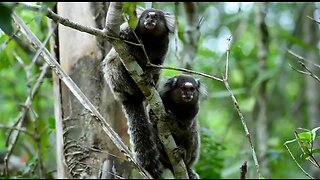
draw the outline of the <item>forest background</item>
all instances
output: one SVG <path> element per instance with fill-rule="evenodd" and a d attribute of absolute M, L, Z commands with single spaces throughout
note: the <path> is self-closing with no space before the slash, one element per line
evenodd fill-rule
<path fill-rule="evenodd" d="M 296 178 L 320 177 L 319 156 L 319 139 L 316 134 L 320 119 L 320 81 L 318 77 L 320 60 L 320 3 L 243 3 L 237 2 L 213 3 L 194 3 L 197 9 L 196 18 L 191 21 L 183 3 L 140 3 L 136 6 L 147 7 L 153 6 L 176 15 L 177 21 L 177 31 L 171 36 L 170 49 L 165 65 L 172 67 L 183 67 L 218 77 L 224 75 L 228 49 L 229 47 L 229 75 L 228 80 L 250 133 L 253 146 L 256 151 L 262 177 L 283 179 Z M 13 134 L 19 130 L 20 134 L 11 151 L 7 178 L 57 178 L 56 125 L 54 107 L 54 93 L 53 72 L 46 73 L 40 86 L 30 104 L 26 104 L 46 61 L 34 59 L 36 51 L 12 22 L 11 14 L 13 10 L 28 26 L 42 43 L 50 32 L 48 19 L 44 13 L 24 8 L 19 4 L 0 3 L 1 18 L 0 49 L 0 177 L 4 177 L 4 159 L 10 148 Z M 195 74 L 207 88 L 208 96 L 202 103 L 198 118 L 201 128 L 201 152 L 199 160 L 195 167 L 201 178 L 212 178 L 219 179 L 240 177 L 240 167 L 247 161 L 247 178 L 258 178 L 257 171 L 249 141 L 238 113 L 228 91 L 223 83 Z M 162 81 L 182 72 L 164 69 L 161 76 Z M 187 66 L 183 60 L 191 51 L 185 47 L 192 48 L 194 56 Z M 56 3 L 38 3 L 42 6 L 55 7 Z M 196 38 L 191 41 L 186 38 L 191 31 Z M 21 127 L 14 129 L 20 120 L 24 119 Z M 195 24 L 195 29 L 188 29 L 191 24 Z M 285 144 L 291 149 L 293 159 Z M 130 7 L 129 3 L 124 3 L 125 7 Z M 307 141 L 307 145 L 297 143 Z M 50 49 L 49 43 L 45 46 Z M 295 159 L 301 167 L 296 164 Z M 302 167 L 308 174 L 304 173 Z"/>

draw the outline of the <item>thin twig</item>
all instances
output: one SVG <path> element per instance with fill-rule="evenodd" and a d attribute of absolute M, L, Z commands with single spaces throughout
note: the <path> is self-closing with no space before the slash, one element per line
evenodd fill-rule
<path fill-rule="evenodd" d="M 257 158 L 257 157 L 251 138 L 251 136 L 248 129 L 245 120 L 244 122 L 244 117 L 241 111 L 240 110 L 238 103 L 227 81 L 223 81 L 225 85 L 225 86 L 229 92 L 235 107 L 237 111 L 243 126 L 247 137 L 249 141 L 250 147 L 251 145 L 252 154 L 255 164 L 257 173 L 258 173 L 259 178 L 261 178 L 260 170 L 259 165 Z"/>
<path fill-rule="evenodd" d="M 39 12 L 39 11 L 42 12 L 46 13 L 46 16 L 54 21 L 63 25 L 77 30 L 83 32 L 99 37 L 104 38 L 108 40 L 108 39 L 117 40 L 121 40 L 117 37 L 115 37 L 107 35 L 104 30 L 99 29 L 92 27 L 85 26 L 70 20 L 62 17 L 58 15 L 48 8 L 43 7 L 36 5 L 27 4 L 22 2 L 19 2 L 18 4 L 23 6 L 24 8 Z M 123 40 L 125 42 L 132 45 L 141 46 L 140 44 L 137 44 L 129 41 Z"/>
<path fill-rule="evenodd" d="M 292 158 L 300 169 L 305 173 L 305 175 L 312 179 L 314 179 L 314 177 L 313 177 L 304 170 L 297 161 L 291 152 L 289 148 L 286 143 L 284 144 Z"/>
<path fill-rule="evenodd" d="M 227 56 L 226 59 L 225 75 L 225 79 L 227 82 L 228 78 L 228 74 L 229 64 L 229 60 L 230 48 L 231 44 L 232 36 L 231 36 L 227 39 L 228 43 L 226 55 Z"/>
<path fill-rule="evenodd" d="M 261 178 L 260 169 L 256 153 L 254 147 L 253 143 L 252 142 L 251 136 L 248 129 L 245 120 L 244 122 L 244 117 L 239 107 L 239 105 L 231 89 L 227 80 L 228 70 L 226 69 L 226 77 L 223 77 L 223 82 L 226 88 L 230 94 L 231 98 L 233 102 L 237 112 L 239 116 L 245 131 L 247 137 L 250 145 L 251 147 L 253 159 L 255 164 L 257 173 L 259 177 L 260 178 Z M 226 67 L 227 69 L 228 68 L 229 58 L 229 54 L 231 43 L 231 38 L 229 38 L 228 41 L 229 42 L 227 52 Z"/>
<path fill-rule="evenodd" d="M 41 54 L 44 58 L 48 65 L 49 64 L 51 68 L 57 75 L 65 84 L 73 94 L 80 102 L 84 107 L 85 109 L 89 110 L 90 114 L 95 118 L 102 128 L 111 139 L 114 143 L 127 158 L 134 163 L 134 164 L 138 169 L 141 168 L 138 163 L 134 159 L 132 154 L 129 150 L 127 146 L 124 144 L 119 136 L 111 127 L 96 108 L 92 104 L 79 88 L 72 80 L 68 74 L 63 70 L 59 64 L 53 57 L 46 48 L 45 48 Z M 33 33 L 15 13 L 13 13 L 13 19 L 17 26 L 21 28 L 22 32 L 33 45 L 37 48 L 41 47 L 41 43 L 38 39 Z"/>
<path fill-rule="evenodd" d="M 129 27 L 131 31 L 134 35 L 135 37 L 138 42 L 138 44 L 137 45 L 141 47 L 147 60 L 147 64 L 150 63 L 150 60 L 146 51 L 144 45 L 141 40 L 142 39 L 139 39 L 137 35 L 133 29 L 130 28 L 132 27 Z M 129 21 L 128 17 L 125 16 L 125 18 L 128 24 L 130 23 L 127 21 Z"/>
<path fill-rule="evenodd" d="M 312 144 L 309 151 L 309 147 L 306 153 L 306 151 L 304 147 L 302 146 L 304 146 L 301 141 L 299 137 L 297 132 L 295 131 L 294 133 L 295 137 L 297 140 L 299 146 L 303 153 L 309 156 L 311 158 L 307 159 L 315 166 L 319 168 L 319 165 L 315 158 L 313 157 L 312 152 L 313 145 Z"/>
<path fill-rule="evenodd" d="M 47 72 L 49 66 L 46 64 L 45 64 L 40 75 L 35 84 L 30 95 L 25 102 L 24 107 L 17 118 L 19 123 L 17 124 L 17 128 L 20 130 L 25 119 L 26 115 L 32 104 L 31 102 L 37 93 Z M 4 167 L 5 165 L 4 171 L 4 175 L 7 176 L 8 170 L 8 160 L 10 156 L 11 155 L 16 143 L 19 136 L 19 131 L 13 138 L 8 146 L 8 151 L 4 159 Z"/>
<path fill-rule="evenodd" d="M 319 24 L 320 24 L 320 21 L 318 21 L 313 18 L 309 16 L 306 17 L 308 18 Z"/>
<path fill-rule="evenodd" d="M 301 56 L 289 50 L 288 51 L 288 52 L 299 59 L 299 61 L 298 61 L 300 65 L 301 66 L 307 71 L 296 70 L 298 69 L 294 68 L 290 65 L 291 68 L 296 71 L 302 74 L 308 75 L 310 76 L 319 82 L 320 82 L 320 78 L 317 76 L 310 70 L 309 69 L 302 61 L 307 61 L 306 59 Z M 318 65 L 315 66 L 319 67 Z"/>
<path fill-rule="evenodd" d="M 21 129 L 23 123 L 25 119 L 27 113 L 32 107 L 32 101 L 34 97 L 37 93 L 47 72 L 48 70 L 48 65 L 46 64 L 42 67 L 42 71 L 33 88 L 25 102 L 23 106 L 23 108 L 19 115 L 15 124 L 13 125 L 17 127 L 15 128 Z M 10 144 L 8 144 L 8 148 L 6 156 L 4 158 L 4 169 L 3 171 L 5 176 L 9 175 L 8 174 L 8 161 L 18 139 L 19 135 L 19 130 L 12 139 Z M 42 44 L 46 44 L 49 38 L 47 38 L 46 41 L 43 42 L 40 47 L 44 48 L 43 47 L 45 46 Z M 8 136 L 8 141 L 6 142 L 9 142 L 10 136 Z M 41 48 L 37 51 L 42 51 L 42 49 Z"/>
<path fill-rule="evenodd" d="M 314 62 L 303 57 L 295 53 L 290 50 L 288 50 L 288 52 L 299 59 L 299 60 L 304 61 L 310 63 L 310 64 L 315 66 L 319 68 L 320 68 L 320 65 L 315 63 Z"/>
<path fill-rule="evenodd" d="M 147 67 L 159 68 L 164 69 L 179 71 L 185 72 L 198 75 L 209 78 L 215 80 L 222 82 L 223 82 L 223 79 L 213 76 L 203 73 L 195 71 L 190 70 L 183 68 L 176 68 L 167 66 L 159 65 L 152 64 L 148 64 Z"/>
<path fill-rule="evenodd" d="M 32 133 L 26 130 L 27 129 L 13 127 L 2 125 L 4 124 L 0 124 L 0 128 L 5 129 L 15 130 L 25 133 L 27 135 L 28 135 L 34 139 L 35 138 L 35 134 Z"/>

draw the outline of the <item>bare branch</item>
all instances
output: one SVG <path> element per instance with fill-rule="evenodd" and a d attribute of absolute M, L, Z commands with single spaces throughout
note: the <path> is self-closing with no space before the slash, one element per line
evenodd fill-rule
<path fill-rule="evenodd" d="M 42 7 L 37 5 L 33 5 L 20 2 L 18 4 L 22 5 L 24 8 L 29 9 L 34 11 L 38 11 L 43 12 L 45 13 L 47 17 L 51 19 L 57 23 L 64 25 L 64 26 L 72 28 L 82 32 L 86 32 L 87 33 L 101 38 L 105 38 L 107 40 L 121 40 L 117 37 L 110 36 L 105 33 L 105 30 L 103 30 L 92 27 L 85 26 L 70 20 L 62 17 L 58 15 L 48 8 Z M 140 44 L 137 44 L 129 41 L 123 40 L 126 43 L 135 45 L 140 46 Z"/>
<path fill-rule="evenodd" d="M 159 65 L 151 64 L 146 65 L 149 67 L 158 68 L 172 70 L 178 71 L 185 72 L 198 75 L 209 78 L 215 80 L 220 81 L 218 82 L 223 82 L 223 79 L 213 76 L 203 73 L 195 71 L 190 70 L 183 68 L 176 68 L 167 66 Z"/>
<path fill-rule="evenodd" d="M 244 122 L 244 117 L 239 107 L 239 105 L 231 89 L 227 80 L 227 78 L 223 78 L 223 82 L 226 88 L 230 94 L 231 98 L 233 102 L 237 112 L 239 116 L 245 131 L 247 137 L 250 145 L 251 147 L 253 159 L 255 164 L 257 173 L 259 177 L 260 178 L 261 178 L 260 169 L 256 153 L 254 147 L 253 143 L 252 142 L 251 136 L 248 129 L 245 120 Z M 227 52 L 230 51 L 230 43 L 228 46 Z M 228 63 L 229 61 L 228 59 L 229 57 L 227 54 L 227 58 L 226 62 Z M 226 69 L 226 74 L 228 74 L 227 71 Z M 228 67 L 226 64 L 226 68 L 228 68 Z M 230 39 L 227 40 L 230 42 Z"/>
<path fill-rule="evenodd" d="M 320 21 L 315 20 L 315 19 L 309 16 L 306 17 L 319 24 L 320 24 Z"/>
<path fill-rule="evenodd" d="M 27 113 L 32 107 L 32 101 L 34 97 L 38 91 L 48 70 L 48 65 L 46 64 L 42 67 L 42 71 L 33 88 L 25 102 L 23 106 L 23 108 L 19 115 L 18 115 L 16 123 L 14 125 L 17 129 L 21 129 L 23 123 L 25 119 Z M 10 144 L 8 146 L 8 151 L 5 157 L 4 158 L 4 169 L 3 171 L 5 176 L 7 176 L 8 170 L 8 162 L 10 155 L 11 155 L 19 136 L 19 130 L 11 140 Z M 42 44 L 46 44 L 49 38 L 48 38 L 41 44 L 40 42 L 40 47 L 38 51 L 42 51 L 42 47 L 43 49 L 45 45 Z M 10 131 L 7 141 L 8 143 L 11 136 L 11 132 Z"/>
<path fill-rule="evenodd" d="M 15 130 L 25 133 L 27 135 L 28 135 L 34 139 L 35 138 L 35 134 L 32 133 L 23 128 L 12 127 L 3 125 L 4 124 L 0 124 L 0 128 L 5 129 Z"/>
<path fill-rule="evenodd" d="M 300 169 L 305 173 L 305 175 L 312 179 L 314 179 L 314 177 L 313 177 L 304 170 L 297 161 L 291 152 L 289 148 L 286 143 L 284 144 L 292 158 Z"/>
<path fill-rule="evenodd" d="M 226 59 L 225 75 L 225 79 L 227 82 L 228 78 L 228 74 L 229 64 L 229 60 L 230 48 L 231 44 L 232 36 L 231 36 L 227 39 L 228 43 L 226 55 L 227 56 Z"/>
<path fill-rule="evenodd" d="M 41 54 L 44 58 L 47 63 L 57 75 L 65 84 L 73 94 L 80 102 L 91 114 L 98 122 L 117 147 L 119 148 L 122 153 L 137 166 L 139 167 L 137 163 L 134 159 L 132 154 L 129 150 L 127 146 L 121 141 L 121 139 L 117 133 L 113 131 L 113 130 L 107 122 L 92 104 L 79 88 L 66 73 L 59 64 L 52 56 L 46 48 L 44 48 Z M 37 48 L 41 47 L 41 43 L 28 27 L 24 24 L 22 20 L 13 13 L 13 19 L 16 24 L 21 30 L 22 32 L 33 45 Z"/>
<path fill-rule="evenodd" d="M 302 56 L 298 55 L 295 53 L 289 50 L 288 51 L 288 52 L 299 59 L 299 61 L 298 61 L 300 65 L 301 66 L 302 66 L 304 70 L 305 70 L 307 71 L 296 70 L 298 69 L 294 68 L 290 65 L 291 68 L 298 72 L 302 74 L 308 75 L 310 76 L 319 82 L 320 82 L 320 80 L 318 76 L 317 76 L 310 70 L 309 69 L 301 60 L 305 61 L 305 60 Z"/>
<path fill-rule="evenodd" d="M 241 111 L 240 110 L 238 103 L 227 81 L 224 81 L 225 86 L 229 92 L 232 100 L 237 111 L 243 126 L 247 137 L 249 141 L 250 147 L 251 145 L 252 154 L 256 167 L 256 168 L 259 178 L 261 177 L 260 172 L 259 164 L 258 161 L 256 153 L 254 147 L 253 142 L 252 144 L 251 136 L 248 129 L 245 120 L 244 122 L 244 117 Z"/>
<path fill-rule="evenodd" d="M 320 65 L 313 62 L 313 61 L 306 59 L 303 57 L 295 53 L 290 50 L 288 50 L 288 52 L 299 59 L 299 60 L 307 62 L 319 68 L 320 68 Z"/>

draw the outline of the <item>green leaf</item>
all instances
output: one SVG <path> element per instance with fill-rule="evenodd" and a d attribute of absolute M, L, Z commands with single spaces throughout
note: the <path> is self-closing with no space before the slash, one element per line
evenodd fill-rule
<path fill-rule="evenodd" d="M 312 133 L 310 132 L 301 132 L 303 133 L 299 133 L 298 136 L 299 140 L 310 142 L 312 141 Z"/>
<path fill-rule="evenodd" d="M 123 6 L 123 12 L 127 15 L 128 19 L 128 23 L 131 28 L 134 28 L 135 27 L 137 23 L 136 8 L 136 3 L 125 3 Z"/>

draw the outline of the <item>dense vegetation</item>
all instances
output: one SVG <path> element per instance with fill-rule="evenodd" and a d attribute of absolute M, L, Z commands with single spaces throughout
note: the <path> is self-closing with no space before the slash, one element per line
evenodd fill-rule
<path fill-rule="evenodd" d="M 295 138 L 295 133 L 300 127 L 311 130 L 319 126 L 319 104 L 320 100 L 319 95 L 310 99 L 317 101 L 316 122 L 312 121 L 310 109 L 312 105 L 307 95 L 313 92 L 319 92 L 320 84 L 316 79 L 298 72 L 291 67 L 301 69 L 298 62 L 298 58 L 288 52 L 290 50 L 315 63 L 320 64 L 319 42 L 320 38 L 319 24 L 320 20 L 319 3 L 268 3 L 264 5 L 266 15 L 263 19 L 267 33 L 262 38 L 259 34 L 260 27 L 257 23 L 257 7 L 262 5 L 258 3 L 199 3 L 199 15 L 204 18 L 199 28 L 200 36 L 197 53 L 192 65 L 193 70 L 220 77 L 225 72 L 226 54 L 228 43 L 227 39 L 232 37 L 229 62 L 229 83 L 239 103 L 240 108 L 249 129 L 260 162 L 258 144 L 263 144 L 267 146 L 266 156 L 262 159 L 268 161 L 268 167 L 261 166 L 261 175 L 273 178 L 307 178 L 291 157 L 284 143 Z M 0 12 L 6 12 L 0 19 L 1 31 L 0 35 L 0 166 L 3 171 L 3 161 L 8 147 L 7 140 L 12 125 L 22 119 L 22 132 L 19 137 L 11 156 L 17 158 L 15 162 L 10 162 L 16 166 L 10 168 L 10 177 L 17 177 L 34 178 L 39 177 L 39 168 L 46 177 L 54 177 L 56 166 L 54 106 L 52 72 L 48 72 L 32 102 L 31 109 L 24 114 L 25 107 L 30 105 L 25 103 L 30 95 L 35 84 L 45 63 L 41 57 L 34 59 L 36 52 L 29 43 L 14 26 L 10 29 L 11 19 L 10 15 L 12 8 L 6 4 L 0 3 Z M 222 83 L 205 77 L 197 76 L 207 86 L 208 98 L 202 102 L 199 117 L 202 141 L 200 158 L 196 166 L 196 170 L 202 178 L 240 178 L 240 166 L 246 161 L 248 162 L 248 178 L 258 178 L 249 143 L 238 114 L 227 90 Z M 41 13 L 24 9 L 17 5 L 14 10 L 28 25 L 41 41 L 45 40 L 48 35 L 47 17 Z M 181 52 L 186 42 L 182 35 L 185 29 L 186 20 L 183 14 L 183 6 L 179 6 L 177 14 L 179 23 L 178 32 L 178 41 L 172 40 L 171 47 L 165 66 L 180 67 L 180 63 L 177 59 L 176 51 Z M 257 135 L 262 125 L 257 121 L 261 107 L 260 97 L 264 97 L 267 137 L 264 142 L 257 142 Z M 305 168 L 307 172 L 312 174 L 311 163 L 304 158 L 311 156 L 299 156 L 302 152 L 297 143 L 293 142 L 289 146 L 297 161 Z M 175 3 L 157 3 L 158 8 L 171 12 L 175 12 Z M 259 44 L 265 42 L 258 38 L 267 39 L 267 52 L 265 61 L 260 59 L 261 49 Z M 169 70 L 163 70 L 163 80 L 180 72 Z M 319 67 L 312 71 L 315 75 L 319 74 Z M 305 30 L 313 24 L 315 29 Z M 149 3 L 139 3 L 144 7 Z M 5 34 L 12 31 L 13 35 Z M 14 136 L 15 130 L 10 137 Z"/>

